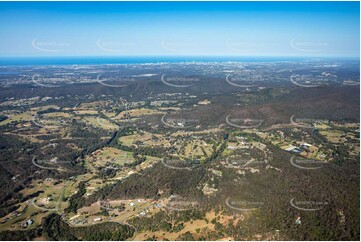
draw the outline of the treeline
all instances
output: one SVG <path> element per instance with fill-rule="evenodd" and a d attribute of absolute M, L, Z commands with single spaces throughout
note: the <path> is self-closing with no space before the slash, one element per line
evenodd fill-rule
<path fill-rule="evenodd" d="M 211 221 L 206 218 L 204 211 L 198 210 L 188 210 L 186 211 L 161 211 L 150 217 L 134 217 L 128 222 L 131 224 L 140 232 L 144 232 L 149 231 L 153 232 L 160 231 L 164 231 L 170 233 L 180 233 L 176 240 L 187 241 L 193 240 L 204 241 L 208 240 L 209 241 L 219 240 L 228 237 L 234 238 L 237 240 L 241 240 L 245 238 L 253 238 L 250 236 L 254 235 L 254 231 L 246 228 L 242 228 L 244 224 L 239 220 L 235 226 L 234 224 L 234 220 L 229 220 L 228 224 L 222 224 L 216 220 L 220 219 L 218 216 Z M 201 228 L 196 229 L 195 233 L 186 232 L 182 234 L 182 231 L 185 227 L 185 223 L 191 221 L 195 221 L 198 220 L 204 220 L 210 227 L 213 223 L 215 229 L 214 231 L 209 229 L 204 228 L 200 229 Z M 159 237 L 153 236 L 146 239 L 151 241 L 158 240 Z"/>
<path fill-rule="evenodd" d="M 0 122 L 4 121 L 4 120 L 8 119 L 8 117 L 4 115 L 0 115 Z"/>
<path fill-rule="evenodd" d="M 38 115 L 50 113 L 62 111 L 60 112 L 63 112 L 63 109 L 49 108 L 48 109 L 42 110 L 37 111 L 37 113 Z"/>
<path fill-rule="evenodd" d="M 60 240 L 71 241 L 75 240 L 96 241 L 123 241 L 127 239 L 132 237 L 135 231 L 133 228 L 127 225 L 122 225 L 117 223 L 107 222 L 89 226 L 79 227 L 70 227 L 67 223 L 63 221 L 60 215 L 56 214 L 51 214 L 44 219 L 42 224 L 45 238 L 48 240 L 54 240 L 58 241 Z"/>
<path fill-rule="evenodd" d="M 31 157 L 28 151 L 34 149 L 34 145 L 32 145 L 25 141 L 19 140 L 16 136 L 10 135 L 0 135 L 0 187 L 1 191 L 0 196 L 0 214 L 3 214 L 13 209 L 12 206 L 19 202 L 23 197 L 19 191 L 23 189 L 26 185 L 31 180 L 34 175 L 34 172 L 39 169 L 31 164 Z"/>
<path fill-rule="evenodd" d="M 78 188 L 78 192 L 72 195 L 69 199 L 69 205 L 65 210 L 65 212 L 69 213 L 71 212 L 76 213 L 78 209 L 82 207 L 83 206 L 85 202 L 85 198 L 82 196 L 86 193 L 86 189 L 85 187 L 86 181 L 81 181 L 77 187 Z"/>
<path fill-rule="evenodd" d="M 206 220 L 205 214 L 203 211 L 195 210 L 188 210 L 186 211 L 182 211 L 178 212 L 174 211 L 167 213 L 165 211 L 161 211 L 157 213 L 150 217 L 135 217 L 130 220 L 129 223 L 134 226 L 137 230 L 142 232 L 147 231 L 151 231 L 153 232 L 161 230 L 169 232 L 177 232 L 181 231 L 185 227 L 183 223 L 193 220 Z"/>
<path fill-rule="evenodd" d="M 193 196 L 201 196 L 202 192 L 197 187 L 197 186 L 205 174 L 205 169 L 201 167 L 191 170 L 177 170 L 171 169 L 160 164 L 157 164 L 149 169 L 144 170 L 143 175 L 135 174 L 130 176 L 124 181 L 116 183 L 114 187 L 108 196 L 112 199 L 121 198 L 129 198 L 131 199 L 140 197 L 151 198 L 159 197 L 159 191 L 162 190 L 163 192 L 162 196 L 169 196 L 173 194 L 176 194 L 188 196 L 190 193 Z"/>
<path fill-rule="evenodd" d="M 190 198 L 193 200 L 200 201 L 204 199 L 202 191 L 197 188 L 198 184 L 203 180 L 207 170 L 203 166 L 190 170 L 176 170 L 168 168 L 161 164 L 156 164 L 152 167 L 143 171 L 142 175 L 136 174 L 132 174 L 126 179 L 113 184 L 106 185 L 87 198 L 84 205 L 89 205 L 95 202 L 99 199 L 124 199 L 147 198 L 152 198 L 156 199 L 160 197 L 167 197 L 173 194 L 179 195 L 185 198 Z M 158 191 L 163 191 L 161 196 Z"/>
<path fill-rule="evenodd" d="M 42 231 L 41 228 L 35 228 L 37 229 L 25 230 L 12 231 L 8 230 L 6 231 L 0 232 L 0 241 L 29 241 L 33 240 L 37 237 L 39 237 L 42 235 Z"/>

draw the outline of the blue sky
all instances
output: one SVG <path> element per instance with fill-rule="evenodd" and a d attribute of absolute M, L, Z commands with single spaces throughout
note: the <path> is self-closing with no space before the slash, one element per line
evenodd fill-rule
<path fill-rule="evenodd" d="M 319 56 L 359 56 L 360 50 L 359 2 L 32 2 L 0 2 L 0 56 L 128 56 L 141 55 L 200 56 Z"/>

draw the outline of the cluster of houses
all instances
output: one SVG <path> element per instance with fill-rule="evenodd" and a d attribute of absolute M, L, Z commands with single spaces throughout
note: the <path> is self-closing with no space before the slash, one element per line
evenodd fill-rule
<path fill-rule="evenodd" d="M 95 218 L 93 219 L 93 223 L 94 223 L 102 221 L 102 218 L 100 217 Z"/>
<path fill-rule="evenodd" d="M 30 219 L 26 221 L 21 224 L 22 227 L 25 228 L 26 228 L 34 223 L 34 220 Z"/>
<path fill-rule="evenodd" d="M 300 147 L 292 146 L 294 145 L 289 145 L 289 147 L 285 148 L 285 150 L 290 152 L 297 153 L 301 153 L 305 151 L 308 152 L 310 147 L 312 147 L 312 145 L 307 143 L 302 143 Z"/>
<path fill-rule="evenodd" d="M 81 219 L 78 214 L 75 216 L 69 219 L 70 222 L 76 225 L 89 223 L 88 222 L 87 219 Z M 143 199 L 136 199 L 138 200 L 131 201 L 128 203 L 129 207 L 134 208 L 136 208 L 138 204 L 143 203 L 146 201 Z M 100 202 L 101 207 L 103 207 L 108 210 L 110 211 L 113 210 L 108 200 L 105 200 Z M 136 216 L 145 216 L 151 212 L 146 208 L 137 213 Z M 98 223 L 103 221 L 104 219 L 104 217 L 96 217 L 89 221 L 93 223 Z M 152 205 L 155 207 L 160 208 L 163 206 L 159 203 L 156 203 Z M 124 205 L 126 205 L 122 203 L 119 207 L 123 206 L 122 212 L 124 209 Z M 111 217 L 109 217 L 109 221 L 111 221 Z M 115 215 L 116 218 L 119 215 Z"/>
<path fill-rule="evenodd" d="M 87 220 L 85 219 L 74 218 L 72 221 L 75 225 L 83 224 L 83 225 L 87 223 Z"/>

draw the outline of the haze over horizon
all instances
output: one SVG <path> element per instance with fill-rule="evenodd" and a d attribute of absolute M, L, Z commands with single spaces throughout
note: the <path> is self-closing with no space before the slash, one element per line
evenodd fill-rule
<path fill-rule="evenodd" d="M 97 2 L 0 2 L 0 27 L 1 31 L 0 48 L 0 57 L 30 56 L 34 57 L 41 56 L 255 56 L 278 56 L 359 57 L 360 48 L 359 4 L 358 2 L 199 2 L 109 2 L 105 3 Z"/>

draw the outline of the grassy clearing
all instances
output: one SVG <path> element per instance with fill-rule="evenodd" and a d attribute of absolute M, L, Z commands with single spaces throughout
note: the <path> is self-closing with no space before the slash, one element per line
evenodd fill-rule
<path fill-rule="evenodd" d="M 179 137 L 185 137 L 195 135 L 200 135 L 204 134 L 208 135 L 213 133 L 217 133 L 221 131 L 221 129 L 217 128 L 213 128 L 215 129 L 210 129 L 198 131 L 189 131 L 177 130 L 177 131 L 172 133 L 171 136 L 176 138 Z"/>
<path fill-rule="evenodd" d="M 52 118 L 56 117 L 60 117 L 69 118 L 72 116 L 68 113 L 62 112 L 53 112 L 51 113 L 47 113 L 42 116 Z"/>
<path fill-rule="evenodd" d="M 45 105 L 47 106 L 35 107 L 30 109 L 30 110 L 35 111 L 43 111 L 51 108 L 54 109 L 58 109 L 61 107 L 54 105 Z"/>
<path fill-rule="evenodd" d="M 185 222 L 184 225 L 184 229 L 178 232 L 169 232 L 162 230 L 151 232 L 153 231 L 146 231 L 141 233 L 137 233 L 134 239 L 134 241 L 143 241 L 150 237 L 155 236 L 157 237 L 157 240 L 165 240 L 165 239 L 169 240 L 174 241 L 181 235 L 187 232 L 188 232 L 192 233 L 195 238 L 196 238 L 198 234 L 199 236 L 208 232 L 215 231 L 214 224 L 213 224 L 209 222 L 208 223 L 204 220 L 191 220 L 193 221 Z M 214 212 L 211 212 L 206 214 L 206 218 L 210 221 L 217 217 L 216 216 Z M 199 231 L 199 233 L 196 232 Z"/>
<path fill-rule="evenodd" d="M 113 163 L 119 165 L 123 165 L 125 164 L 134 162 L 133 154 L 134 153 L 125 151 L 111 147 L 106 147 L 96 151 L 91 155 L 93 164 L 97 167 L 106 165 L 106 163 Z"/>
<path fill-rule="evenodd" d="M 131 117 L 136 117 L 134 118 L 140 117 L 146 115 L 164 114 L 165 113 L 157 110 L 142 108 L 138 109 L 133 109 L 128 111 L 128 112 Z M 113 118 L 117 119 L 122 119 L 124 116 L 125 118 L 126 112 L 124 111 L 120 113 L 115 117 Z"/>
<path fill-rule="evenodd" d="M 205 141 L 201 140 L 193 140 L 185 146 L 185 150 L 184 154 L 185 158 L 192 159 L 202 159 L 200 160 L 206 159 L 206 157 L 211 155 L 213 151 L 212 147 L 214 146 L 211 144 L 207 144 Z M 206 154 L 204 154 L 203 150 L 204 150 Z"/>
<path fill-rule="evenodd" d="M 97 117 L 85 117 L 81 120 L 84 121 L 85 121 L 85 123 L 92 125 L 92 126 L 100 128 L 106 130 L 115 130 L 119 128 L 118 126 L 105 119 Z"/>
<path fill-rule="evenodd" d="M 14 115 L 5 120 L 1 122 L 0 121 L 0 126 L 6 125 L 13 122 L 17 122 L 30 121 L 32 120 L 33 116 L 31 112 L 25 112 L 23 113 Z"/>
<path fill-rule="evenodd" d="M 155 147 L 160 146 L 169 147 L 171 146 L 169 142 L 165 139 L 163 135 L 157 134 L 152 134 L 147 132 L 143 132 L 145 133 L 139 134 L 139 133 L 131 135 L 125 136 L 120 137 L 118 141 L 125 145 L 126 146 L 130 146 L 134 145 L 134 146 L 138 147 L 138 143 L 137 145 L 136 142 L 139 143 L 140 141 L 143 146 L 151 146 Z"/>
<path fill-rule="evenodd" d="M 327 130 L 323 131 L 320 131 L 320 134 L 324 136 L 329 142 L 334 143 L 343 143 L 347 141 L 346 138 L 342 137 L 344 134 L 345 136 L 344 132 L 337 130 Z"/>
<path fill-rule="evenodd" d="M 42 219 L 50 214 L 50 212 L 48 211 L 44 211 L 40 210 L 32 204 L 25 204 L 24 202 L 18 210 L 17 209 L 18 215 L 14 217 L 11 213 L 2 219 L 3 221 L 7 216 L 8 220 L 4 223 L 0 224 L 0 231 L 13 230 L 27 230 L 35 228 L 41 225 Z M 22 227 L 22 223 L 26 222 L 26 221 L 30 219 L 34 220 L 34 223 L 26 228 Z"/>
<path fill-rule="evenodd" d="M 108 201 L 107 206 L 99 201 L 94 203 L 89 206 L 79 209 L 77 214 L 70 219 L 70 223 L 74 226 L 83 226 L 89 224 L 99 223 L 111 221 L 116 222 L 123 223 L 130 218 L 134 216 L 141 216 L 139 212 L 145 211 L 148 216 L 155 213 L 160 210 L 154 207 L 151 200 L 139 199 L 133 200 L 112 200 Z M 106 216 L 99 214 L 104 207 L 108 207 L 109 216 Z M 79 224 L 74 221 L 84 220 L 86 222 L 83 224 Z M 124 205 L 124 210 L 118 209 Z M 100 218 L 100 221 L 94 221 L 94 219 L 97 219 Z"/>
<path fill-rule="evenodd" d="M 98 111 L 94 110 L 90 110 L 91 109 L 87 110 L 78 110 L 74 111 L 75 114 L 80 115 L 95 115 L 99 114 Z"/>
<path fill-rule="evenodd" d="M 108 106 L 109 106 L 110 102 L 109 101 L 105 101 L 101 100 L 100 101 L 96 101 L 92 102 L 82 103 L 76 108 L 73 110 L 84 109 L 102 109 Z"/>

